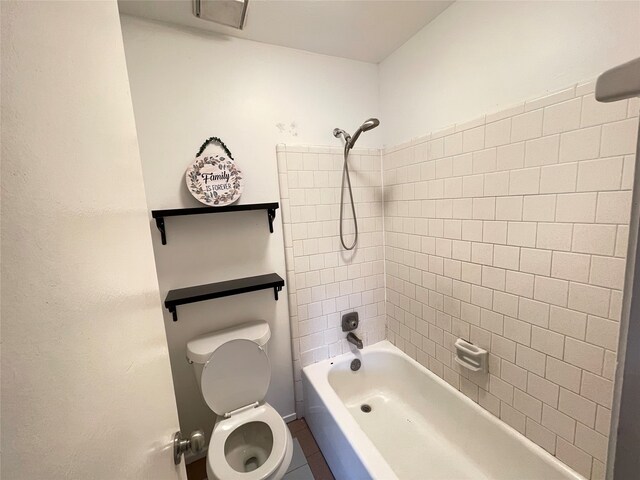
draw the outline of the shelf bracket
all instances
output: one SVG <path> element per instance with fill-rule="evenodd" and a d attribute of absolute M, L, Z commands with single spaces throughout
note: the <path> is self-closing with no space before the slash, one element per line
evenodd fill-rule
<path fill-rule="evenodd" d="M 273 226 L 273 222 L 275 218 L 276 214 L 276 213 L 275 209 L 271 208 L 270 207 L 267 211 L 270 233 L 274 232 Z M 277 301 L 277 297 L 276 295 L 276 299 Z"/>
<path fill-rule="evenodd" d="M 278 291 L 279 293 L 282 289 L 282 287 L 281 286 L 278 286 L 274 287 L 274 295 L 276 302 L 278 299 Z"/>
<path fill-rule="evenodd" d="M 165 222 L 164 217 L 160 217 L 156 218 L 156 225 L 159 231 L 160 231 L 161 237 L 162 245 L 166 245 L 167 241 L 166 239 Z"/>
<path fill-rule="evenodd" d="M 166 307 L 171 314 L 174 322 L 177 322 L 178 319 L 177 314 L 177 307 L 174 305 Z"/>

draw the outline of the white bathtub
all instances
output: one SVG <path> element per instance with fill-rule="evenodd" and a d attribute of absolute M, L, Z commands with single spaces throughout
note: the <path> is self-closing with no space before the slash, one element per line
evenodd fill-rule
<path fill-rule="evenodd" d="M 527 480 L 559 479 L 584 480 L 581 476 L 513 429 L 499 420 L 388 342 L 384 341 L 357 352 L 363 363 L 360 371 L 350 371 L 350 362 L 356 357 L 350 353 L 303 368 L 303 378 L 306 419 L 336 479 L 340 480 L 379 479 L 460 480 L 464 479 Z M 372 410 L 367 414 L 361 410 L 362 403 L 370 405 Z"/>

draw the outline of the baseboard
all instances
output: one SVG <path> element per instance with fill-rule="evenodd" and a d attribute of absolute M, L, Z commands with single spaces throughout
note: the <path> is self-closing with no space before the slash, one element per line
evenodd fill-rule
<path fill-rule="evenodd" d="M 284 416 L 283 417 L 283 421 L 284 419 L 285 423 L 288 423 L 297 419 L 297 415 L 295 412 Z"/>

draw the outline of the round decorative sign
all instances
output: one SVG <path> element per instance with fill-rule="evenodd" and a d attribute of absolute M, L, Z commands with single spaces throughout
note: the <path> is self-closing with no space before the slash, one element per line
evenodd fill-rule
<path fill-rule="evenodd" d="M 192 165 L 187 169 L 186 176 L 187 187 L 193 196 L 200 202 L 210 206 L 224 206 L 232 203 L 239 199 L 243 189 L 242 174 L 236 165 L 231 154 L 222 141 L 213 137 L 205 142 Z M 207 146 L 212 143 L 216 143 L 223 148 L 222 154 L 213 153 L 206 155 L 202 155 Z"/>

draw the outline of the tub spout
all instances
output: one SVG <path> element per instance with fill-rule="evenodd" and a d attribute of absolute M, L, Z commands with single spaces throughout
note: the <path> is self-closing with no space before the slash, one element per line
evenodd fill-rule
<path fill-rule="evenodd" d="M 363 342 L 352 332 L 350 332 L 347 336 L 346 338 L 348 342 L 354 344 L 358 349 L 362 349 L 363 347 Z"/>

